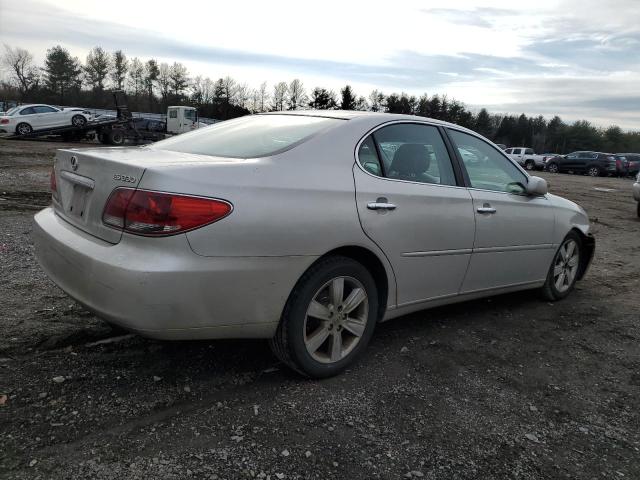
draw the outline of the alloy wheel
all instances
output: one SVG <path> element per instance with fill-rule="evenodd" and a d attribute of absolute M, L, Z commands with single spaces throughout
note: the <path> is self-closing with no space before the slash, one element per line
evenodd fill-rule
<path fill-rule="evenodd" d="M 364 286 L 355 277 L 341 276 L 332 279 L 324 284 L 314 295 L 307 309 L 304 325 L 304 343 L 307 351 L 314 360 L 325 364 L 338 362 L 350 354 L 359 342 L 366 329 L 368 317 L 368 298 Z"/>
<path fill-rule="evenodd" d="M 21 135 L 26 135 L 32 132 L 32 127 L 31 129 L 30 125 L 23 123 L 24 124 L 20 124 L 17 128 L 18 133 Z"/>
<path fill-rule="evenodd" d="M 86 119 L 83 117 L 79 115 L 77 115 L 72 118 L 72 125 L 76 127 L 83 127 L 86 123 Z"/>
<path fill-rule="evenodd" d="M 551 173 L 558 173 L 558 166 L 555 164 L 550 164 L 547 168 L 547 170 Z"/>
<path fill-rule="evenodd" d="M 593 177 L 597 177 L 600 175 L 600 171 L 598 167 L 590 167 L 588 170 L 588 175 Z"/>
<path fill-rule="evenodd" d="M 563 293 L 571 287 L 576 277 L 579 265 L 579 257 L 580 253 L 576 241 L 572 239 L 567 239 L 559 249 L 554 266 L 553 277 L 555 287 L 559 293 Z"/>

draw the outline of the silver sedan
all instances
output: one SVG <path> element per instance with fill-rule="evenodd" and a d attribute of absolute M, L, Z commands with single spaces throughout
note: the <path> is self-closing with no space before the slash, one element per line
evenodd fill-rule
<path fill-rule="evenodd" d="M 537 289 L 552 302 L 566 297 L 589 267 L 595 246 L 585 211 L 574 203 L 548 193 L 545 180 L 531 176 L 488 140 L 460 126 L 419 117 L 361 112 L 309 111 L 256 115 L 228 121 L 147 146 L 135 148 L 68 149 L 58 151 L 51 177 L 53 205 L 35 215 L 36 257 L 49 276 L 74 299 L 105 320 L 149 337 L 168 339 L 266 338 L 281 361 L 305 375 L 324 378 L 340 372 L 365 350 L 377 323 L 430 307 L 523 289 Z"/>

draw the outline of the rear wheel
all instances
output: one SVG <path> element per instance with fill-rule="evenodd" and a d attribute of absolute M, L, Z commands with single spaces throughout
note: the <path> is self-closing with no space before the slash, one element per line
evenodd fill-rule
<path fill-rule="evenodd" d="M 291 294 L 274 337 L 270 340 L 270 346 L 278 358 L 291 368 L 306 376 L 317 378 L 324 378 L 338 374 L 356 359 L 366 347 L 374 331 L 378 310 L 376 285 L 369 271 L 359 263 L 347 257 L 336 256 L 326 258 L 310 268 L 301 278 Z"/>
<path fill-rule="evenodd" d="M 599 177 L 601 174 L 601 169 L 597 166 L 589 166 L 587 170 L 587 174 L 592 177 Z"/>
<path fill-rule="evenodd" d="M 81 115 L 74 115 L 72 118 L 72 125 L 76 127 L 83 127 L 86 125 L 87 121 L 85 117 Z"/>
<path fill-rule="evenodd" d="M 17 125 L 16 129 L 16 133 L 20 135 L 27 135 L 33 132 L 32 128 L 29 124 L 25 123 L 21 123 Z"/>
<path fill-rule="evenodd" d="M 125 137 L 123 132 L 119 130 L 111 130 L 107 135 L 107 140 L 109 144 L 119 146 L 124 144 L 125 142 Z"/>
<path fill-rule="evenodd" d="M 581 244 L 581 240 L 578 234 L 574 232 L 570 232 L 563 241 L 555 255 L 551 266 L 548 273 L 546 282 L 542 289 L 543 296 L 548 300 L 553 301 L 559 300 L 565 298 L 573 289 L 577 280 L 578 272 L 580 266 Z"/>
<path fill-rule="evenodd" d="M 535 169 L 535 162 L 532 160 L 527 160 L 525 163 L 525 169 L 531 171 Z"/>
<path fill-rule="evenodd" d="M 555 163 L 549 163 L 547 166 L 547 171 L 551 173 L 558 173 L 559 171 L 558 165 Z"/>

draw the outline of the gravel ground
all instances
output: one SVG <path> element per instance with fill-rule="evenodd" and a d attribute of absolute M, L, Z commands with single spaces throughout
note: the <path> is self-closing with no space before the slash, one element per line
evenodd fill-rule
<path fill-rule="evenodd" d="M 30 235 L 32 214 L 49 203 L 48 178 L 54 150 L 67 143 L 0 141 L 0 442 L 0 478 L 28 479 L 88 478 L 329 479 L 365 478 L 492 479 L 515 478 L 640 479 L 640 319 L 639 310 L 640 224 L 630 192 L 630 179 L 541 174 L 550 181 L 552 191 L 580 203 L 591 216 L 598 247 L 591 271 L 567 300 L 556 303 L 542 302 L 535 292 L 523 292 L 424 311 L 380 325 L 364 357 L 342 376 L 322 381 L 306 381 L 280 366 L 263 341 L 162 342 L 149 340 L 114 329 L 78 306 L 44 276 L 34 258 Z"/>

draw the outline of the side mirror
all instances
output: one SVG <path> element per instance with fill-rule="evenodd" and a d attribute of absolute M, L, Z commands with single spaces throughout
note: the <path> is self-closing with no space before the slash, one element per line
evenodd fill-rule
<path fill-rule="evenodd" d="M 543 178 L 535 176 L 530 176 L 528 182 L 526 186 L 526 191 L 528 195 L 535 196 L 542 196 L 548 194 L 548 186 L 547 182 Z"/>

